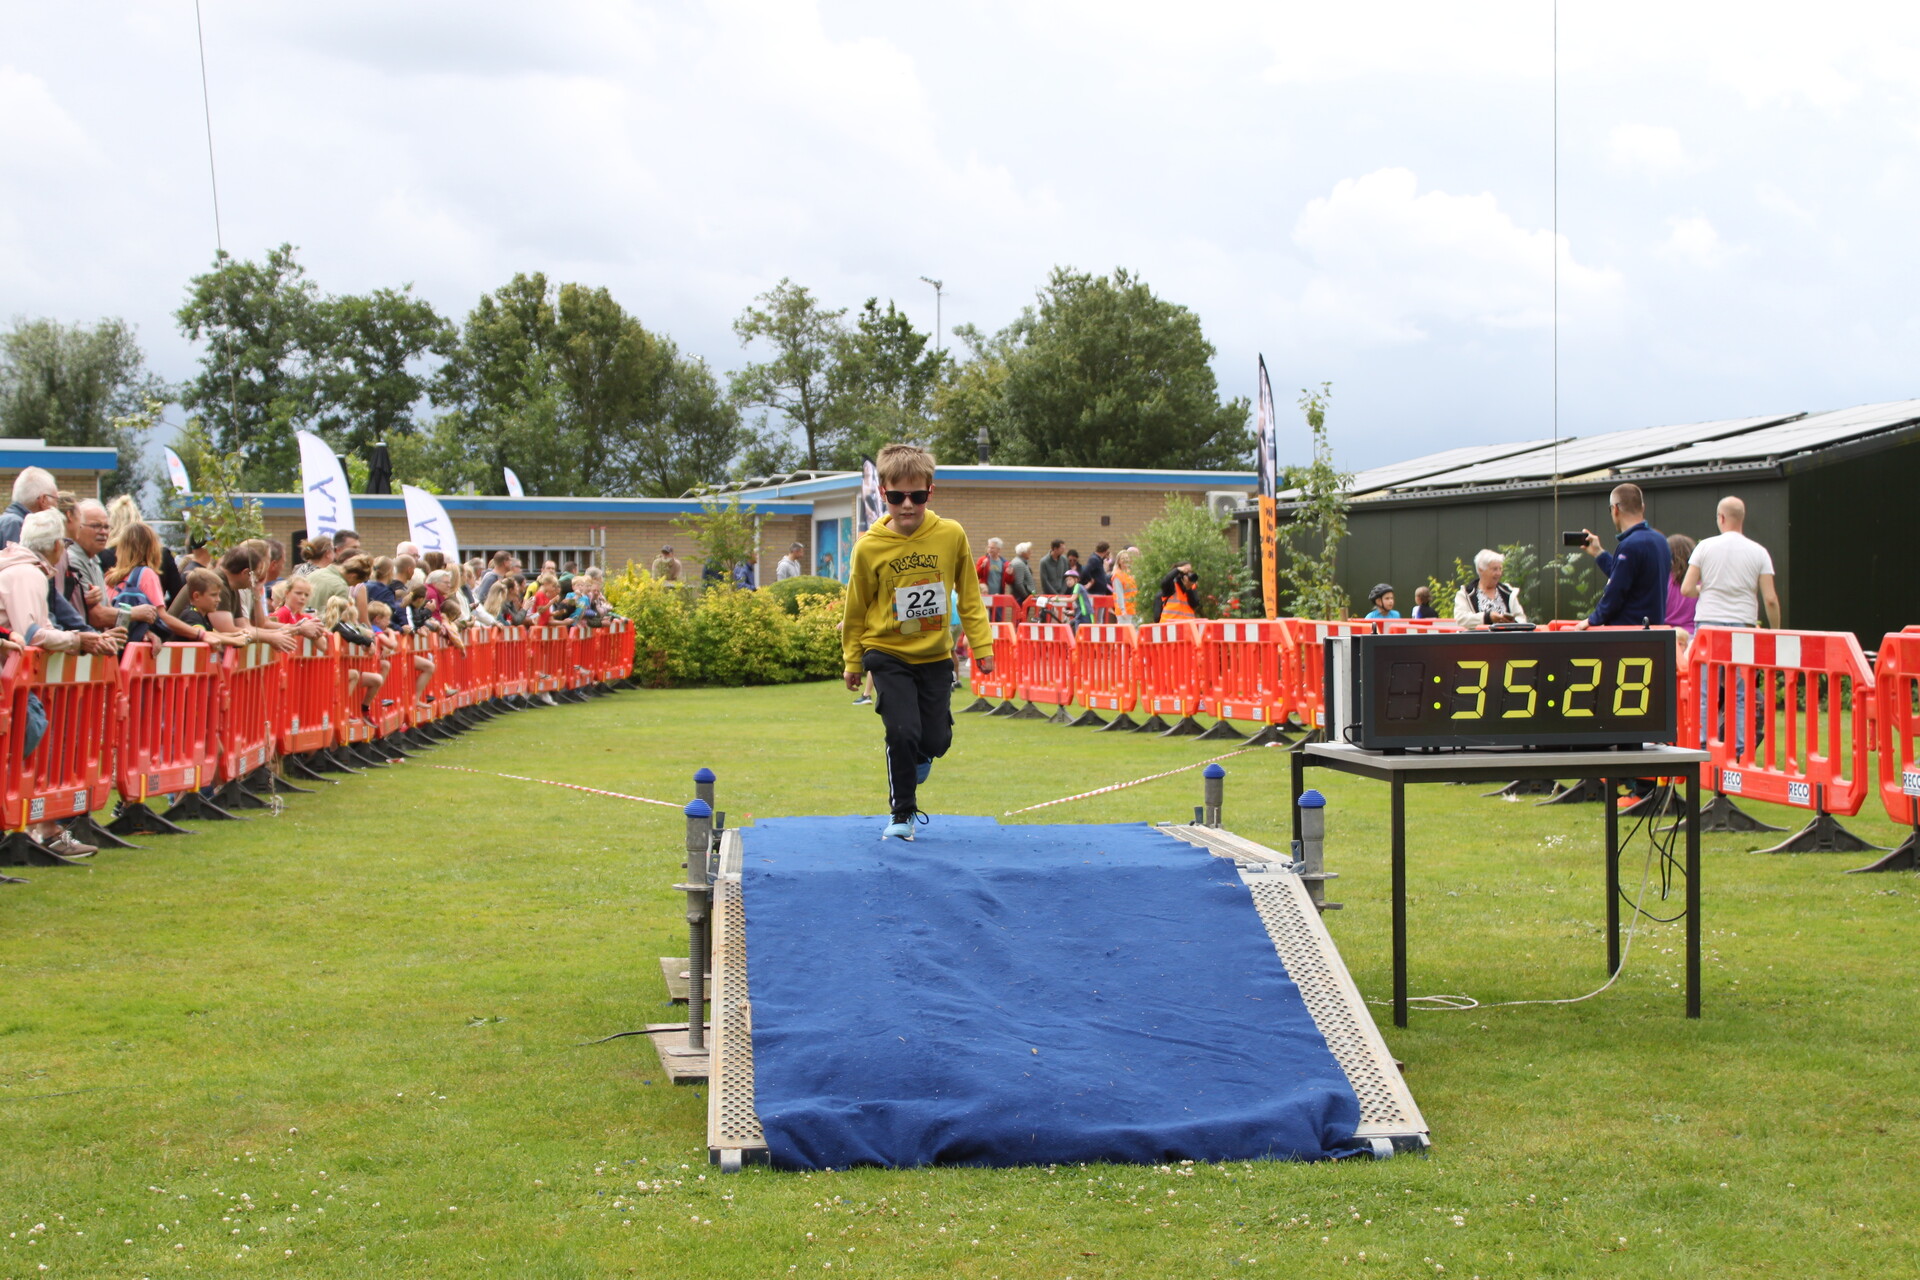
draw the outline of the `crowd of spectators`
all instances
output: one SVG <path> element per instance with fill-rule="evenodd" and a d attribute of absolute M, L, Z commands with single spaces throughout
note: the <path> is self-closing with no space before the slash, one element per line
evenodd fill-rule
<path fill-rule="evenodd" d="M 1141 599 L 1133 571 L 1140 555 L 1139 548 L 1130 546 L 1115 553 L 1107 541 L 1097 542 L 1091 555 L 1084 557 L 1062 539 L 1054 539 L 1036 565 L 1031 541 L 1016 543 L 1010 557 L 1001 538 L 989 537 L 974 566 L 984 596 L 1005 595 L 1021 606 L 1041 597 L 1040 606 L 1046 614 L 1075 624 L 1108 619 L 1130 624 L 1157 621 L 1166 591 Z M 1098 597 L 1112 597 L 1110 606 L 1096 602 Z"/>
<path fill-rule="evenodd" d="M 374 718 L 403 635 L 434 635 L 464 647 L 473 628 L 556 624 L 600 627 L 613 617 L 598 565 L 566 573 L 551 559 L 532 572 L 509 552 L 450 564 L 441 552 L 402 541 L 391 556 L 367 552 L 354 530 L 294 540 L 298 561 L 289 565 L 288 543 L 259 537 L 222 549 L 195 538 L 178 560 L 128 495 L 106 504 L 61 492 L 49 471 L 29 467 L 16 476 L 10 503 L 0 515 L 0 653 L 33 647 L 52 652 L 115 655 L 128 643 L 236 645 L 257 641 L 283 652 L 330 632 L 382 658 L 374 670 L 354 673 L 351 710 Z M 54 822 L 29 825 L 28 835 L 51 851 L 74 858 L 96 851 Z M 32 756 L 49 730 L 46 705 L 28 695 L 25 753 Z M 415 697 L 431 701 L 432 657 L 423 652 L 412 657 Z"/>

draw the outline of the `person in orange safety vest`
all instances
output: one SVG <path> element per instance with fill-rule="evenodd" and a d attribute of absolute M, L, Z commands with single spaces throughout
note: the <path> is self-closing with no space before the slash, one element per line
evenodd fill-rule
<path fill-rule="evenodd" d="M 1195 603 L 1195 594 L 1199 578 L 1191 563 L 1183 561 L 1173 567 L 1160 584 L 1159 597 L 1158 621 L 1165 623 L 1190 622 L 1199 621 Z"/>

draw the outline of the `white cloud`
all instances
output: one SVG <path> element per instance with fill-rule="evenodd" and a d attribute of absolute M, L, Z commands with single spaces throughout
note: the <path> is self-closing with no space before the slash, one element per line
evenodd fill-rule
<path fill-rule="evenodd" d="M 1778 186 L 1770 182 L 1761 182 L 1755 185 L 1755 200 L 1762 208 L 1808 226 L 1814 225 L 1816 221 L 1815 215 Z"/>
<path fill-rule="evenodd" d="M 1714 270 L 1745 251 L 1726 244 L 1708 217 L 1696 216 L 1669 218 L 1670 233 L 1660 248 L 1664 255 L 1697 267 Z"/>
<path fill-rule="evenodd" d="M 1667 126 L 1626 123 L 1614 127 L 1608 134 L 1607 155 L 1610 165 L 1619 171 L 1644 173 L 1658 176 L 1678 172 L 1688 167 L 1689 160 L 1677 131 Z"/>
<path fill-rule="evenodd" d="M 1501 330 L 1542 328 L 1552 324 L 1554 259 L 1558 255 L 1561 315 L 1594 317 L 1613 311 L 1625 287 L 1618 272 L 1577 263 L 1564 236 L 1518 226 L 1491 193 L 1459 197 L 1436 189 L 1421 193 L 1414 173 L 1392 167 L 1337 183 L 1330 195 L 1310 201 L 1296 222 L 1292 238 L 1314 267 L 1299 304 L 1310 326 L 1375 343 L 1420 341 L 1442 328 Z"/>

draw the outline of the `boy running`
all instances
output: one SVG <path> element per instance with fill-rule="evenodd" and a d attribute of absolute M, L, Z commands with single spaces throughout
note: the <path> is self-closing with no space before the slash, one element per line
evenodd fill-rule
<path fill-rule="evenodd" d="M 872 677 L 876 710 L 884 722 L 891 821 L 881 835 L 911 840 L 917 809 L 917 786 L 929 776 L 933 760 L 947 752 L 953 734 L 950 695 L 954 677 L 948 601 L 957 600 L 961 623 L 981 672 L 992 672 L 992 637 L 966 535 L 958 523 L 942 519 L 926 507 L 934 487 L 935 459 L 916 445 L 892 444 L 880 451 L 876 466 L 889 512 L 855 543 L 845 604 L 843 642 L 846 688 L 858 691 L 864 674 Z"/>

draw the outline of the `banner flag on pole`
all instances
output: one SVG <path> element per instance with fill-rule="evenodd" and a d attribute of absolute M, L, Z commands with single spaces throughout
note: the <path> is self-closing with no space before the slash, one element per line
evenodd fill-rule
<path fill-rule="evenodd" d="M 1258 362 L 1257 434 L 1261 568 L 1265 614 L 1270 619 L 1278 617 L 1277 545 L 1277 448 L 1272 392 L 1262 354 Z"/>
<path fill-rule="evenodd" d="M 863 533 L 887 514 L 887 507 L 882 493 L 881 482 L 873 459 L 863 459 L 860 498 L 856 511 L 856 533 Z M 849 548 L 845 554 L 852 555 Z"/>
<path fill-rule="evenodd" d="M 332 536 L 342 529 L 355 529 L 353 509 L 347 480 L 331 447 L 319 436 L 299 430 L 296 434 L 299 445 L 307 537 Z"/>
<path fill-rule="evenodd" d="M 402 489 L 411 539 L 424 550 L 438 550 L 444 553 L 449 564 L 457 565 L 460 560 L 458 542 L 451 521 L 437 496 L 412 485 L 403 485 Z"/>
<path fill-rule="evenodd" d="M 172 484 L 181 494 L 192 495 L 190 478 L 182 460 L 172 447 L 162 447 L 168 476 Z"/>
<path fill-rule="evenodd" d="M 516 498 L 521 498 L 525 497 L 524 489 L 516 473 L 510 468 L 503 468 L 506 489 L 509 496 Z"/>

